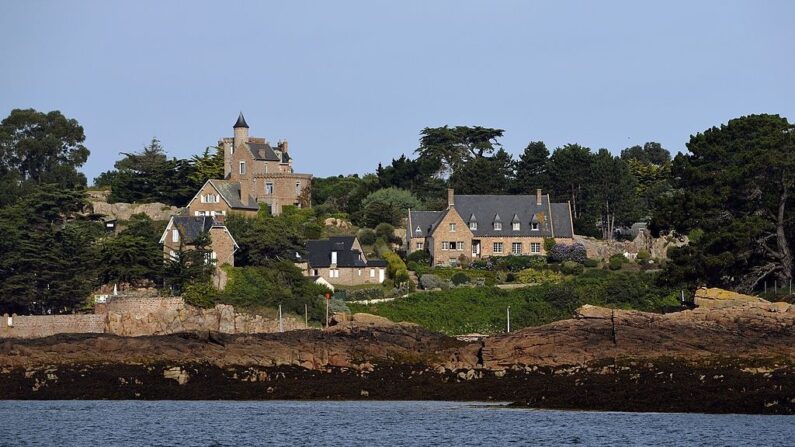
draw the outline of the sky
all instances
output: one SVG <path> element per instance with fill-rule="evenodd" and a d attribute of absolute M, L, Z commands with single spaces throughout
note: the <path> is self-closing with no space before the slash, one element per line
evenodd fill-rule
<path fill-rule="evenodd" d="M 83 125 L 91 156 L 82 169 L 90 180 L 112 167 L 121 152 L 138 151 L 155 136 L 171 156 L 188 158 L 229 135 L 239 112 L 244 112 L 252 136 L 288 140 L 296 171 L 322 176 L 374 172 L 377 165 L 414 152 L 422 128 L 446 125 L 477 125 L 504 129 L 503 148 L 518 156 L 529 141 L 543 140 L 550 149 L 572 142 L 618 154 L 625 147 L 656 140 L 672 152 L 683 151 L 691 135 L 743 115 L 772 112 L 795 120 L 795 2 L 787 1 L 487 1 L 149 1 L 27 1 L 0 1 L 0 117 L 6 117 L 14 107 L 59 111 Z"/>

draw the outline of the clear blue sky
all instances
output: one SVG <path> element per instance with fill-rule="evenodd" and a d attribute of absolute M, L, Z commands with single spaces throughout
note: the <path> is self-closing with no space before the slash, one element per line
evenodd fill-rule
<path fill-rule="evenodd" d="M 376 165 L 416 149 L 419 131 L 426 126 L 480 125 L 505 129 L 504 148 L 517 155 L 530 140 L 544 140 L 550 149 L 571 142 L 618 152 L 624 147 L 652 140 L 673 151 L 684 150 L 689 135 L 738 116 L 755 113 L 778 113 L 795 121 L 795 2 L 789 1 L 547 1 L 382 1 L 336 2 L 61 1 L 24 0 L 0 2 L 0 115 L 6 116 L 12 108 L 58 109 L 84 126 L 91 157 L 83 169 L 89 180 L 112 165 L 122 151 L 136 151 L 156 135 L 171 155 L 185 158 L 232 134 L 232 125 L 242 109 L 254 135 L 274 141 L 287 137 L 297 170 L 321 176 L 373 172 Z"/>

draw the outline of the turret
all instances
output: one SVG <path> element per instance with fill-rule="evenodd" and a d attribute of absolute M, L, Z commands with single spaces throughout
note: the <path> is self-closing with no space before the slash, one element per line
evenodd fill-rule
<path fill-rule="evenodd" d="M 233 151 L 237 149 L 239 145 L 247 142 L 249 135 L 249 127 L 245 120 L 245 119 L 241 111 L 239 116 L 234 126 L 234 130 Z"/>

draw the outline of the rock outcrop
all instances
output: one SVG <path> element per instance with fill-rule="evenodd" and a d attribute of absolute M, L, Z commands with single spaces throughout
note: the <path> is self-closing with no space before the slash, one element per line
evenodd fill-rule
<path fill-rule="evenodd" d="M 605 241 L 590 237 L 575 235 L 575 242 L 584 245 L 589 258 L 600 259 L 607 259 L 611 256 L 617 254 L 628 254 L 631 259 L 640 251 L 644 250 L 648 251 L 652 258 L 657 258 L 662 259 L 667 258 L 667 251 L 670 246 L 679 246 L 688 245 L 688 240 L 686 236 L 678 238 L 668 236 L 666 237 L 653 238 L 647 230 L 641 230 L 633 241 Z"/>
<path fill-rule="evenodd" d="M 700 308 L 718 308 L 729 307 L 749 303 L 758 303 L 769 304 L 769 302 L 761 298 L 755 296 L 747 295 L 719 288 L 702 288 L 696 290 L 694 297 L 694 304 Z"/>

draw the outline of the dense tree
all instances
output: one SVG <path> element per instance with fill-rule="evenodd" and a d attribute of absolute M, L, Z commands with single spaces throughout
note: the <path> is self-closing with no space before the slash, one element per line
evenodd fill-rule
<path fill-rule="evenodd" d="M 116 172 L 103 173 L 96 180 L 106 181 L 110 178 L 111 192 L 107 200 L 113 202 L 160 202 L 176 206 L 184 206 L 191 199 L 203 182 L 198 182 L 205 178 L 196 173 L 194 165 L 189 160 L 175 159 L 169 159 L 157 138 L 153 138 L 149 145 L 145 146 L 141 152 L 133 153 L 123 153 L 124 157 L 115 163 Z M 207 173 L 214 174 L 211 168 L 214 160 L 206 160 L 202 159 L 203 167 L 208 169 Z"/>
<path fill-rule="evenodd" d="M 385 222 L 394 225 L 399 225 L 401 218 L 405 217 L 409 208 L 417 209 L 420 204 L 419 200 L 412 194 L 408 191 L 392 187 L 378 190 L 368 195 L 362 202 L 362 210 L 360 222 L 363 226 L 372 228 L 380 223 Z"/>
<path fill-rule="evenodd" d="M 117 237 L 107 237 L 100 243 L 99 254 L 99 278 L 101 283 L 130 283 L 139 285 L 144 281 L 152 281 L 157 284 L 163 272 L 163 253 L 158 243 L 158 239 L 163 229 L 158 227 L 146 214 L 137 214 L 132 216 L 126 227 Z"/>
<path fill-rule="evenodd" d="M 435 175 L 441 170 L 441 161 L 425 158 L 419 158 L 412 160 L 403 155 L 397 159 L 393 159 L 391 165 L 383 167 L 380 163 L 376 171 L 380 184 L 382 188 L 394 187 L 409 190 L 425 203 L 432 206 L 446 200 L 446 186 L 445 181 Z"/>
<path fill-rule="evenodd" d="M 546 146 L 542 141 L 530 141 L 516 163 L 516 169 L 515 180 L 511 191 L 518 194 L 530 194 L 535 193 L 535 190 L 540 188 L 547 192 L 551 187 L 551 180 L 548 172 L 549 156 L 549 151 Z"/>
<path fill-rule="evenodd" d="M 300 256 L 305 255 L 304 243 L 306 239 L 303 224 L 312 220 L 301 213 L 290 214 L 289 207 L 285 207 L 286 212 L 279 216 L 272 216 L 262 212 L 255 219 L 232 214 L 224 221 L 228 229 L 240 246 L 239 250 L 235 253 L 236 265 L 241 266 L 264 266 L 275 260 L 296 260 L 296 253 Z"/>
<path fill-rule="evenodd" d="M 171 288 L 173 293 L 179 294 L 185 291 L 188 286 L 193 285 L 203 285 L 209 283 L 214 267 L 210 257 L 211 249 L 209 248 L 211 244 L 211 238 L 209 234 L 205 232 L 197 236 L 192 242 L 190 247 L 186 247 L 181 244 L 179 250 L 177 250 L 173 256 L 166 260 L 164 268 L 164 277 L 166 285 Z"/>
<path fill-rule="evenodd" d="M 552 187 L 558 200 L 568 200 L 571 204 L 574 220 L 578 219 L 584 208 L 581 200 L 591 177 L 592 154 L 589 148 L 574 144 L 568 144 L 555 150 L 549 159 L 549 172 Z"/>
<path fill-rule="evenodd" d="M 514 163 L 511 156 L 504 149 L 500 149 L 492 156 L 474 158 L 462 164 L 451 175 L 449 181 L 450 187 L 455 189 L 458 194 L 506 194 L 512 183 L 514 172 Z"/>
<path fill-rule="evenodd" d="M 638 215 L 638 202 L 635 194 L 636 186 L 636 180 L 632 175 L 626 162 L 614 156 L 606 149 L 600 149 L 593 157 L 591 165 L 592 172 L 590 181 L 587 187 L 588 207 L 589 214 L 598 216 L 602 232 L 602 238 L 608 240 L 612 239 L 616 225 L 628 225 L 634 222 Z"/>
<path fill-rule="evenodd" d="M 763 279 L 773 276 L 786 282 L 792 278 L 793 260 L 791 241 L 793 230 L 792 194 L 795 183 L 795 143 L 793 139 L 794 126 L 778 115 L 752 115 L 731 120 L 727 124 L 712 128 L 691 137 L 687 147 L 690 153 L 675 157 L 672 170 L 676 191 L 665 198 L 653 221 L 654 231 L 671 230 L 686 234 L 696 230 L 705 234 L 692 248 L 688 260 L 700 265 L 691 267 L 703 275 L 700 279 L 711 284 L 747 291 L 753 290 Z"/>
<path fill-rule="evenodd" d="M 625 161 L 634 160 L 638 161 L 642 163 L 660 166 L 667 164 L 671 161 L 671 155 L 669 151 L 662 147 L 660 143 L 654 142 L 647 142 L 642 146 L 636 145 L 622 150 L 621 155 L 621 159 Z"/>
<path fill-rule="evenodd" d="M 224 176 L 224 155 L 222 147 L 207 147 L 201 155 L 194 155 L 190 161 L 193 169 L 189 176 L 193 184 L 201 186 L 209 179 L 222 179 Z"/>
<path fill-rule="evenodd" d="M 421 131 L 420 147 L 416 150 L 419 159 L 428 160 L 439 163 L 439 174 L 453 174 L 465 163 L 471 160 L 484 157 L 491 153 L 497 148 L 501 146 L 497 139 L 503 136 L 504 131 L 500 129 L 487 128 L 479 126 L 460 126 L 452 127 L 445 126 L 434 128 L 426 128 Z"/>

